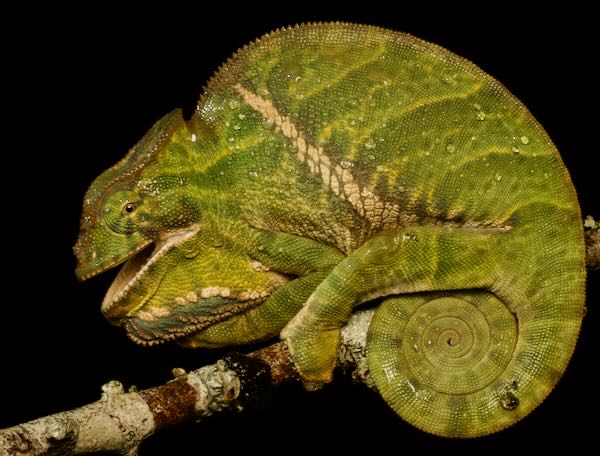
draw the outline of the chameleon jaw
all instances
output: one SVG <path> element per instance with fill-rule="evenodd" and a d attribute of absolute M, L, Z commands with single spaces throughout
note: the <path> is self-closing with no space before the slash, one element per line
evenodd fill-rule
<path fill-rule="evenodd" d="M 117 275 L 106 294 L 101 305 L 101 310 L 103 314 L 108 315 L 127 313 L 133 309 L 122 308 L 117 310 L 115 307 L 126 297 L 130 289 L 134 286 L 150 267 L 170 250 L 186 241 L 198 233 L 201 227 L 196 224 L 189 227 L 175 231 L 172 231 L 160 237 L 157 241 L 149 243 L 129 257 Z"/>

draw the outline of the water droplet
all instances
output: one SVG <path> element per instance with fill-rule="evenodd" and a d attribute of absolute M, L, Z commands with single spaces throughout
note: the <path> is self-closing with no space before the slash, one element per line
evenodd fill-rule
<path fill-rule="evenodd" d="M 343 160 L 340 162 L 340 166 L 345 169 L 347 169 L 353 166 L 353 163 L 349 160 Z"/>
<path fill-rule="evenodd" d="M 458 83 L 455 78 L 459 75 L 455 74 L 453 75 L 447 75 L 443 76 L 442 81 L 446 83 L 447 84 L 454 86 Z"/>
<path fill-rule="evenodd" d="M 228 104 L 228 105 L 230 108 L 231 109 L 237 109 L 239 106 L 239 102 L 236 100 L 231 100 Z"/>
<path fill-rule="evenodd" d="M 518 399 L 514 394 L 510 392 L 506 392 L 501 396 L 500 401 L 502 407 L 507 410 L 513 410 L 517 408 L 519 404 L 519 400 Z"/>
<path fill-rule="evenodd" d="M 263 128 L 269 130 L 273 128 L 275 124 L 274 120 L 271 118 L 265 118 L 261 123 Z"/>
<path fill-rule="evenodd" d="M 502 176 L 500 174 L 496 174 L 495 179 L 495 180 L 499 182 L 500 181 L 502 180 Z"/>
<path fill-rule="evenodd" d="M 520 149 L 518 147 L 514 146 L 513 145 L 511 149 L 512 151 L 512 152 L 516 154 L 520 153 Z"/>
<path fill-rule="evenodd" d="M 446 147 L 446 151 L 451 154 L 455 152 L 456 148 L 457 147 L 453 144 L 448 144 Z"/>
<path fill-rule="evenodd" d="M 476 118 L 478 121 L 482 121 L 485 120 L 486 116 L 486 114 L 484 112 L 480 111 L 476 114 Z"/>
<path fill-rule="evenodd" d="M 376 144 L 375 143 L 371 138 L 364 143 L 364 147 L 369 150 L 375 149 L 376 148 Z"/>
<path fill-rule="evenodd" d="M 520 139 L 521 143 L 525 145 L 529 143 L 530 140 L 529 140 L 528 136 L 524 136 L 526 135 L 520 137 Z"/>
<path fill-rule="evenodd" d="M 184 249 L 184 257 L 188 259 L 191 259 L 197 256 L 199 252 L 199 248 L 198 250 L 195 246 L 189 246 Z"/>

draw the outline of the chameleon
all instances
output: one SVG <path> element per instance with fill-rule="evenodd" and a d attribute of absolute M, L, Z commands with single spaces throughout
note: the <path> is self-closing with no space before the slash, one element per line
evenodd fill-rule
<path fill-rule="evenodd" d="M 236 346 L 282 337 L 306 386 L 319 387 L 331 381 L 343 325 L 358 306 L 377 308 L 367 334 L 368 368 L 379 394 L 402 419 L 426 432 L 445 437 L 471 438 L 498 432 L 523 418 L 544 400 L 562 376 L 575 347 L 584 311 L 585 259 L 583 230 L 576 192 L 555 145 L 531 113 L 504 86 L 470 62 L 441 47 L 403 33 L 372 26 L 343 23 L 314 23 L 279 29 L 240 49 L 214 73 L 189 120 L 177 109 L 158 120 L 122 160 L 95 179 L 85 195 L 79 237 L 74 247 L 80 281 L 124 263 L 100 306 L 108 321 L 123 328 L 133 341 L 147 346 L 173 340 L 189 349 Z"/>

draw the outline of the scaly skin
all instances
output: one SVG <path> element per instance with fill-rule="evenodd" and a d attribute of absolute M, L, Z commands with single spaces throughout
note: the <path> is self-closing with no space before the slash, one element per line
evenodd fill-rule
<path fill-rule="evenodd" d="M 380 393 L 401 417 L 425 431 L 450 437 L 472 437 L 496 432 L 524 417 L 546 397 L 562 374 L 574 349 L 583 312 L 585 275 L 583 234 L 575 191 L 555 146 L 525 107 L 500 84 L 467 61 L 443 49 L 410 36 L 373 27 L 344 24 L 314 24 L 277 31 L 240 50 L 211 79 L 193 117 L 186 123 L 177 110 L 159 121 L 123 161 L 97 178 L 86 195 L 79 239 L 75 247 L 78 277 L 85 279 L 127 260 L 103 303 L 103 313 L 139 343 L 150 344 L 175 339 L 189 347 L 225 346 L 272 338 L 280 331 L 305 382 L 318 385 L 331 380 L 340 329 L 357 305 L 377 298 L 380 304 L 369 331 L 369 367 Z"/>

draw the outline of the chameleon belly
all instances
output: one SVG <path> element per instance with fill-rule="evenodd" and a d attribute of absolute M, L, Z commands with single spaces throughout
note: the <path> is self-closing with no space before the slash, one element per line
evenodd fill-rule
<path fill-rule="evenodd" d="M 314 24 L 279 30 L 238 51 L 211 79 L 193 117 L 186 123 L 177 111 L 164 118 L 124 160 L 97 179 L 87 195 L 80 239 L 76 248 L 83 279 L 130 257 L 153 242 L 157 247 L 146 263 L 131 258 L 110 294 L 105 313 L 139 342 L 148 343 L 179 338 L 187 346 L 221 346 L 261 340 L 282 333 L 306 382 L 321 383 L 331 380 L 340 329 L 356 306 L 374 299 L 382 299 L 369 331 L 369 367 L 380 393 L 401 417 L 427 432 L 454 437 L 472 437 L 498 431 L 525 416 L 545 398 L 561 376 L 574 349 L 582 317 L 585 279 L 583 231 L 575 191 L 557 150 L 536 120 L 503 86 L 469 62 L 441 48 L 410 36 L 374 27 L 345 24 Z M 107 255 L 99 254 L 100 246 L 118 245 Z M 122 236 L 112 241 L 110 229 Z"/>

